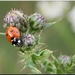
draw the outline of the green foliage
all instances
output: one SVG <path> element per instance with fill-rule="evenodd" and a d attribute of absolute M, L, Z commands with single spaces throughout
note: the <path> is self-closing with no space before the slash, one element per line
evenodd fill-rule
<path fill-rule="evenodd" d="M 70 71 L 74 70 L 73 69 L 75 65 L 75 60 L 74 62 L 75 56 L 75 55 L 71 57 L 69 56 L 65 57 L 65 55 L 61 55 L 65 58 L 62 58 L 60 55 L 57 59 L 53 54 L 53 51 L 47 50 L 49 49 L 43 49 L 45 50 L 41 50 L 35 51 L 37 50 L 32 50 L 32 52 L 30 51 L 31 52 L 25 51 L 25 52 L 23 56 L 23 58 L 25 61 L 24 60 L 25 66 L 24 64 L 25 68 L 27 67 L 31 68 L 31 72 L 34 74 L 40 74 L 44 73 L 51 74 L 63 74 L 74 73 Z"/>

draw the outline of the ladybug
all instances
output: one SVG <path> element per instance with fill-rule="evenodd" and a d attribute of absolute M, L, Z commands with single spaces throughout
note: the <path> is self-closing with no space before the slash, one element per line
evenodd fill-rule
<path fill-rule="evenodd" d="M 13 46 L 20 46 L 21 45 L 20 32 L 17 27 L 11 26 L 9 26 L 6 30 L 6 37 L 9 42 L 12 43 Z"/>

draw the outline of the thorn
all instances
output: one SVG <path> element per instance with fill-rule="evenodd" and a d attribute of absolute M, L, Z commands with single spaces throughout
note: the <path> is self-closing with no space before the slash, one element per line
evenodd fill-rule
<path fill-rule="evenodd" d="M 56 21 L 52 23 L 54 23 L 54 24 L 58 22 L 64 18 L 61 18 Z"/>
<path fill-rule="evenodd" d="M 42 34 L 43 30 L 41 30 L 39 36 Z"/>
<path fill-rule="evenodd" d="M 47 45 L 44 43 L 40 43 L 38 44 Z"/>
<path fill-rule="evenodd" d="M 26 60 L 24 59 L 17 62 L 18 63 L 22 63 Z"/>
<path fill-rule="evenodd" d="M 52 51 L 54 52 L 58 51 L 56 50 Z"/>
<path fill-rule="evenodd" d="M 48 47 L 47 45 L 45 46 L 40 50 L 42 50 Z"/>
<path fill-rule="evenodd" d="M 25 66 L 19 71 L 22 72 L 25 68 L 26 66 Z"/>
<path fill-rule="evenodd" d="M 45 28 L 46 28 L 52 25 L 57 23 L 58 22 L 64 18 L 61 18 L 55 21 L 50 23 L 46 23 Z"/>
<path fill-rule="evenodd" d="M 7 35 L 4 33 L 0 33 L 0 35 Z"/>

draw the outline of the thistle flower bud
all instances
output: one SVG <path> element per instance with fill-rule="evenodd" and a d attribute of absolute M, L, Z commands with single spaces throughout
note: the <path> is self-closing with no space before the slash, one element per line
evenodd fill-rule
<path fill-rule="evenodd" d="M 42 29 L 44 27 L 45 23 L 44 17 L 41 15 L 37 13 L 35 13 L 33 14 L 28 17 L 30 26 L 32 29 L 33 30 L 37 31 L 38 30 Z"/>
<path fill-rule="evenodd" d="M 64 67 L 66 67 L 70 65 L 71 64 L 71 60 L 69 56 L 65 55 L 61 55 L 60 57 L 59 55 L 58 61 L 60 62 L 60 66 L 61 65 Z"/>
<path fill-rule="evenodd" d="M 30 34 L 24 33 L 22 36 L 22 42 L 25 47 L 34 46 L 36 44 L 35 39 L 35 37 L 34 36 Z"/>
<path fill-rule="evenodd" d="M 4 26 L 3 24 L 4 28 L 7 28 L 9 26 L 15 26 L 20 30 L 24 30 L 22 29 L 27 28 L 27 15 L 22 12 L 23 11 L 15 10 L 16 9 L 12 10 L 5 15 L 4 20 Z"/>

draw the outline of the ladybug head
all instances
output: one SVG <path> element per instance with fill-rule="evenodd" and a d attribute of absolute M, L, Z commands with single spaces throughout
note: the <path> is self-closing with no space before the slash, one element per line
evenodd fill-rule
<path fill-rule="evenodd" d="M 11 39 L 13 47 L 14 46 L 20 46 L 21 44 L 21 39 L 20 38 L 16 38 L 12 37 Z"/>

